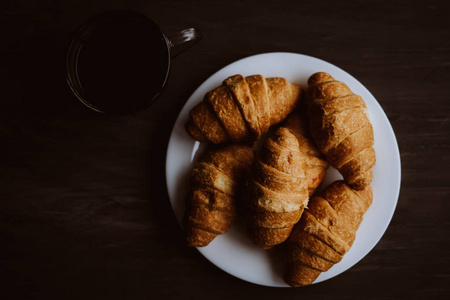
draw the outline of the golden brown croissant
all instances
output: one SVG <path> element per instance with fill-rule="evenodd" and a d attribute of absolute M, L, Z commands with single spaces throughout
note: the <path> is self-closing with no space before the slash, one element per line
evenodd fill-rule
<path fill-rule="evenodd" d="M 239 186 L 250 173 L 250 168 L 254 155 L 253 147 L 246 145 L 230 145 L 219 149 L 210 150 L 201 160 L 197 161 L 192 172 L 191 181 L 191 188 L 186 201 L 186 209 L 184 218 L 184 222 L 187 238 L 188 245 L 198 247 L 207 246 L 217 235 L 222 234 L 228 231 L 236 214 L 236 197 L 238 193 Z"/>
<path fill-rule="evenodd" d="M 281 127 L 264 142 L 258 158 L 254 162 L 252 179 L 249 185 L 249 196 L 246 200 L 246 210 L 249 228 L 248 233 L 253 242 L 260 248 L 267 249 L 286 240 L 290 234 L 293 227 L 298 221 L 308 201 L 308 187 L 304 169 L 305 163 L 300 152 L 297 140 L 289 130 Z"/>
<path fill-rule="evenodd" d="M 372 190 L 370 185 L 361 190 L 355 190 L 351 188 L 343 181 L 336 181 L 330 185 L 318 196 L 312 198 L 309 202 L 309 208 L 303 214 L 300 221 L 294 228 L 287 242 L 288 263 L 285 281 L 292 286 L 302 286 L 311 284 L 321 273 L 327 271 L 335 264 L 339 262 L 352 245 L 358 228 L 366 211 L 372 203 Z"/>
<path fill-rule="evenodd" d="M 328 164 L 322 153 L 318 150 L 309 133 L 307 121 L 306 117 L 297 112 L 295 112 L 288 116 L 288 117 L 281 127 L 287 128 L 297 139 L 300 151 L 306 163 L 305 171 L 308 184 L 308 188 L 309 196 L 311 197 L 317 187 L 318 187 L 325 177 Z"/>
<path fill-rule="evenodd" d="M 374 142 L 373 129 L 368 116 L 366 105 L 362 98 L 351 91 L 343 82 L 337 81 L 327 73 L 321 72 L 312 75 L 308 80 L 309 87 L 308 92 L 308 114 L 310 121 L 310 128 L 312 136 L 319 149 L 326 157 L 330 165 L 338 169 L 347 183 L 356 189 L 361 189 L 370 184 L 373 178 L 372 169 L 376 161 L 375 152 L 373 148 Z"/>
<path fill-rule="evenodd" d="M 227 142 L 239 142 L 258 139 L 263 134 L 268 131 L 269 127 L 282 121 L 296 107 L 303 89 L 298 85 L 289 83 L 285 78 L 265 78 L 259 74 L 246 77 L 235 75 L 225 79 L 222 85 L 207 93 L 202 101 L 190 111 L 190 118 L 186 125 L 187 132 L 195 139 L 202 142 L 209 141 L 216 144 Z"/>

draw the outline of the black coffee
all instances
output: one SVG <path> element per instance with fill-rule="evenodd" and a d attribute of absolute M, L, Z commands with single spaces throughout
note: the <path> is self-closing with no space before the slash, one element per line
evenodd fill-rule
<path fill-rule="evenodd" d="M 123 113 L 135 111 L 148 105 L 156 96 L 165 82 L 168 73 L 169 63 L 169 56 L 165 40 L 156 25 L 147 19 L 131 18 L 110 21 L 99 25 L 82 44 L 77 61 L 77 75 L 84 94 L 84 98 L 94 107 L 104 112 Z"/>

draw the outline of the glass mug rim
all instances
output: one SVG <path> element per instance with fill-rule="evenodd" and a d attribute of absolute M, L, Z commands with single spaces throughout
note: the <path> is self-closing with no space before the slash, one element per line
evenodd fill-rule
<path fill-rule="evenodd" d="M 144 109 L 155 103 L 161 95 L 167 84 L 171 68 L 171 51 L 176 45 L 164 34 L 156 23 L 150 18 L 142 13 L 130 10 L 114 9 L 98 13 L 91 17 L 78 28 L 70 44 L 66 60 L 66 80 L 74 95 L 86 106 L 93 110 L 101 113 L 116 114 L 124 114 L 133 113 Z M 78 75 L 78 58 L 84 42 L 86 42 L 92 33 L 101 26 L 110 22 L 124 19 L 142 21 L 154 27 L 158 32 L 162 42 L 166 49 L 164 58 L 167 62 L 164 74 L 160 77 L 165 76 L 157 93 L 149 96 L 149 100 L 144 105 L 140 105 L 131 109 L 124 107 L 123 111 L 109 111 L 108 109 L 97 106 L 91 103 L 84 91 Z M 185 29 L 194 31 L 193 38 L 187 39 L 183 42 L 192 40 L 197 43 L 201 36 L 195 28 Z"/>

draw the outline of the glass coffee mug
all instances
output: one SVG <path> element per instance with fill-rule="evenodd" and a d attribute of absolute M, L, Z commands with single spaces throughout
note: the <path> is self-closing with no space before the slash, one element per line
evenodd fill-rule
<path fill-rule="evenodd" d="M 201 38 L 201 34 L 194 28 L 186 29 L 169 38 L 164 35 L 153 21 L 142 14 L 130 11 L 114 10 L 105 12 L 95 16 L 86 22 L 77 32 L 69 48 L 67 59 L 67 81 L 71 89 L 79 100 L 93 110 L 104 113 L 123 114 L 135 112 L 144 109 L 157 100 L 166 85 L 170 69 L 171 59 L 181 52 L 198 42 Z"/>

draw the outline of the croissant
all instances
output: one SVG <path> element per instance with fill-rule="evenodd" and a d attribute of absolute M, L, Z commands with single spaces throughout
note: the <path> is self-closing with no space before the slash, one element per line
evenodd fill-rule
<path fill-rule="evenodd" d="M 227 142 L 240 142 L 258 139 L 263 134 L 268 131 L 270 126 L 281 122 L 296 106 L 301 96 L 302 90 L 300 86 L 289 82 L 283 78 L 265 78 L 261 75 L 254 75 L 246 77 L 235 75 L 224 80 L 221 86 L 214 89 L 206 94 L 204 100 L 194 107 L 190 112 L 190 118 L 185 127 L 188 133 L 195 139 L 202 142 L 210 141 L 215 144 Z"/>
<path fill-rule="evenodd" d="M 354 190 L 341 180 L 331 184 L 318 196 L 314 197 L 309 201 L 308 210 L 304 212 L 299 222 L 294 228 L 286 243 L 288 256 L 287 269 L 284 280 L 291 286 L 302 286 L 311 284 L 323 272 L 329 270 L 332 266 L 340 261 L 353 244 L 357 230 L 366 211 L 372 203 L 372 190 L 370 185 L 361 190 Z"/>
<path fill-rule="evenodd" d="M 310 121 L 310 129 L 312 136 L 320 151 L 324 154 L 331 166 L 335 167 L 342 175 L 345 181 L 355 189 L 362 189 L 371 183 L 373 176 L 372 169 L 376 161 L 375 152 L 373 148 L 374 142 L 373 129 L 368 116 L 366 105 L 362 98 L 351 91 L 343 82 L 337 81 L 330 75 L 323 72 L 319 72 L 312 75 L 308 80 L 308 114 Z"/>
<path fill-rule="evenodd" d="M 308 187 L 304 170 L 305 162 L 300 152 L 297 140 L 286 128 L 280 128 L 265 140 L 258 158 L 254 161 L 252 179 L 249 184 L 249 196 L 246 200 L 246 208 L 248 224 L 248 233 L 254 244 L 263 249 L 268 249 L 286 240 L 289 236 L 293 227 L 298 221 L 308 201 Z"/>
<path fill-rule="evenodd" d="M 250 173 L 250 169 L 254 155 L 254 151 L 252 146 L 244 145 L 231 145 L 210 151 L 197 162 L 196 162 L 192 171 L 191 180 L 191 187 L 186 200 L 186 208 L 184 218 L 184 225 L 186 232 L 187 242 L 189 246 L 200 247 L 207 246 L 216 236 L 227 232 L 236 216 L 236 197 L 238 194 L 239 186 Z"/>
<path fill-rule="evenodd" d="M 308 184 L 308 192 L 310 197 L 312 196 L 317 187 L 318 187 L 325 177 L 327 168 L 329 166 L 323 154 L 318 150 L 311 137 L 309 131 L 306 117 L 297 112 L 295 112 L 288 116 L 288 117 L 281 127 L 287 128 L 297 139 L 299 145 L 299 149 L 306 162 L 306 166 L 305 171 Z"/>

